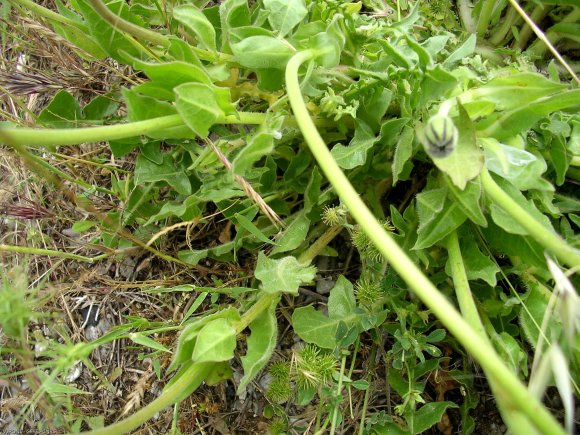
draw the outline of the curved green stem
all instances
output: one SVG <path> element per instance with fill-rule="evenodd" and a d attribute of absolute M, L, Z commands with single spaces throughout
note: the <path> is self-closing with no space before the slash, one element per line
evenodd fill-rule
<path fill-rule="evenodd" d="M 304 137 L 323 172 L 332 184 L 341 200 L 348 208 L 353 217 L 396 271 L 422 301 L 479 363 L 487 371 L 493 375 L 504 391 L 510 391 L 509 403 L 523 411 L 538 429 L 546 433 L 564 434 L 563 429 L 549 412 L 536 400 L 530 396 L 527 390 L 513 373 L 508 369 L 495 351 L 462 317 L 447 299 L 418 268 L 383 228 L 372 214 L 336 163 L 310 117 L 300 91 L 298 72 L 300 65 L 316 56 L 316 52 L 309 50 L 294 54 L 286 68 L 286 81 L 287 91 L 293 112 Z"/>
<path fill-rule="evenodd" d="M 100 0 L 88 0 L 88 2 L 95 11 L 101 18 L 109 23 L 114 29 L 125 32 L 137 38 L 165 47 L 170 47 L 170 39 L 156 32 L 144 28 L 121 18 L 114 13 Z"/>
<path fill-rule="evenodd" d="M 12 3 L 23 7 L 29 10 L 35 14 L 35 15 L 43 17 L 49 20 L 74 27 L 88 34 L 88 29 L 86 25 L 68 18 L 51 10 L 44 7 L 30 0 L 8 0 Z"/>
<path fill-rule="evenodd" d="M 495 203 L 511 215 L 521 226 L 527 230 L 532 237 L 565 264 L 574 267 L 580 267 L 580 252 L 567 244 L 564 240 L 554 233 L 550 231 L 532 217 L 497 185 L 486 168 L 484 168 L 480 175 L 483 187 L 488 197 Z"/>
<path fill-rule="evenodd" d="M 177 402 L 182 395 L 184 390 L 196 390 L 207 377 L 213 369 L 216 364 L 212 362 L 194 364 L 185 371 L 174 384 L 169 387 L 156 399 L 148 405 L 133 414 L 125 419 L 101 429 L 94 430 L 86 433 L 92 435 L 112 435 L 125 434 L 138 427 L 151 418 L 157 413 Z"/>

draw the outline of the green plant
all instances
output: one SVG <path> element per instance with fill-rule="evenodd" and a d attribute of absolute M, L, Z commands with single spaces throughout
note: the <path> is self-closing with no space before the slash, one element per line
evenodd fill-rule
<path fill-rule="evenodd" d="M 310 306 L 294 309 L 291 325 L 302 340 L 334 353 L 342 365 L 334 382 L 323 390 L 333 366 L 321 377 L 298 376 L 294 379 L 306 403 L 317 395 L 329 407 L 320 407 L 316 427 L 334 432 L 345 416 L 341 409 L 343 388 L 355 385 L 352 377 L 363 335 L 372 335 L 374 353 L 387 333 L 392 347 L 381 356 L 390 369 L 388 381 L 402 401 L 394 409 L 406 419 L 403 425 L 384 415 L 369 416 L 367 430 L 418 433 L 436 423 L 444 412 L 455 405 L 449 402 L 423 403 L 428 374 L 444 363 L 438 345 L 448 332 L 483 368 L 507 425 L 512 432 L 563 433 L 563 428 L 521 381 L 525 376 L 525 340 L 537 335 L 527 317 L 522 286 L 511 281 L 537 282 L 547 290 L 550 277 L 544 251 L 565 266 L 580 267 L 580 255 L 572 227 L 578 224 L 578 202 L 556 196 L 554 185 L 566 189 L 566 177 L 577 178 L 580 90 L 562 81 L 553 67 L 550 79 L 534 71 L 532 64 L 506 54 L 482 59 L 486 46 L 474 36 L 452 35 L 432 23 L 424 28 L 422 14 L 432 13 L 444 21 L 454 20 L 434 4 L 420 12 L 419 2 L 368 2 L 263 0 L 252 5 L 236 0 L 209 7 L 203 2 L 171 4 L 168 12 L 145 0 L 132 6 L 120 1 L 76 0 L 58 14 L 26 0 L 12 1 L 49 20 L 56 32 L 78 45 L 80 57 L 92 60 L 110 57 L 141 72 L 135 83 L 110 94 L 112 100 L 121 99 L 128 114 L 120 118 L 116 103 L 98 96 L 82 108 L 71 94 L 62 90 L 35 119 L 42 129 L 2 125 L 0 138 L 57 184 L 65 178 L 84 192 L 74 200 L 92 219 L 78 224 L 79 231 L 100 230 L 91 243 L 106 253 L 85 255 L 1 244 L 0 251 L 47 255 L 94 263 L 139 248 L 166 262 L 208 273 L 201 260 L 231 262 L 246 254 L 256 263 L 248 287 L 195 288 L 206 293 L 180 323 L 164 327 L 181 331 L 168 372 L 173 376 L 161 396 L 129 417 L 93 433 L 119 433 L 133 430 L 164 408 L 184 400 L 205 381 L 209 385 L 232 376 L 229 367 L 241 333 L 249 327 L 240 393 L 268 362 L 276 345 L 278 325 L 275 311 L 283 296 L 294 295 L 317 276 L 311 262 L 319 253 L 333 254 L 332 241 L 346 227 L 359 254 L 362 270 L 356 288 L 346 276 L 338 276 L 328 299 L 328 316 Z M 112 171 L 110 187 L 92 186 L 44 161 L 39 154 L 86 141 L 107 141 L 115 158 L 136 154 L 134 171 Z M 177 251 L 163 241 L 169 232 L 203 222 L 217 210 L 236 230 L 232 239 L 207 247 L 188 238 Z M 499 27 L 504 8 L 489 0 L 475 4 L 481 17 L 476 24 L 459 1 L 463 29 L 482 35 Z M 148 325 L 141 332 L 134 323 L 93 345 L 76 347 L 75 360 L 107 340 L 125 338 L 162 352 L 168 350 L 148 337 L 157 325 Z M 210 291 L 225 293 L 236 300 L 227 307 L 216 305 L 202 315 L 192 316 Z M 113 196 L 125 209 L 100 212 L 87 198 L 94 192 Z M 307 346 L 297 361 L 325 360 L 316 348 Z M 272 373 L 276 379 L 292 379 L 292 369 L 305 375 L 299 363 L 288 372 Z M 569 339 L 566 357 L 575 371 L 578 362 Z M 282 401 L 289 392 L 273 386 L 272 401 Z M 500 271 L 502 284 L 511 287 L 511 301 L 497 282 Z M 577 311 L 558 314 L 573 324 Z M 579 8 L 567 5 L 566 24 Z M 505 31 L 496 45 L 511 42 Z M 504 13 L 515 23 L 517 15 L 507 8 Z M 499 257 L 509 260 L 509 266 L 499 268 Z M 513 320 L 518 318 L 525 325 L 523 334 Z"/>

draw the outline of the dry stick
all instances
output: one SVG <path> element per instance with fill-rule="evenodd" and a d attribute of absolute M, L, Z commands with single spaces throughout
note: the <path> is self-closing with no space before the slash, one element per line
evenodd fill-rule
<path fill-rule="evenodd" d="M 576 82 L 580 83 L 580 79 L 576 75 L 572 69 L 568 64 L 562 57 L 548 39 L 542 31 L 530 18 L 517 2 L 516 0 L 508 0 L 511 4 L 518 12 L 526 22 L 533 30 L 537 37 L 545 43 L 554 56 L 564 67 L 575 80 Z"/>
<path fill-rule="evenodd" d="M 284 224 L 275 211 L 270 208 L 264 200 L 242 176 L 233 173 L 234 178 L 246 193 L 249 198 L 256 203 L 261 210 L 277 228 L 284 227 Z M 215 145 L 210 139 L 207 138 L 203 140 L 212 150 L 228 170 L 232 172 L 232 164 L 227 158 Z"/>

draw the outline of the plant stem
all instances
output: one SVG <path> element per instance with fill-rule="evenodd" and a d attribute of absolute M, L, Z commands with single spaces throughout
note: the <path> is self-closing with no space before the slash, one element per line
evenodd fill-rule
<path fill-rule="evenodd" d="M 458 301 L 462 315 L 476 332 L 491 345 L 490 341 L 476 306 L 469 284 L 460 248 L 457 232 L 455 231 L 448 236 L 446 246 L 449 256 L 456 297 Z M 502 417 L 510 431 L 513 433 L 534 433 L 534 429 L 530 422 L 521 411 L 511 407 L 506 397 L 509 397 L 509 391 L 502 390 L 501 386 L 494 378 L 493 373 L 489 373 L 484 369 Z"/>
<path fill-rule="evenodd" d="M 30 0 L 8 0 L 12 3 L 21 6 L 34 13 L 35 15 L 43 17 L 49 20 L 74 27 L 80 30 L 85 33 L 88 33 L 88 27 L 82 23 L 75 21 L 55 12 L 40 5 Z"/>
<path fill-rule="evenodd" d="M 346 356 L 344 353 L 342 356 L 340 373 L 338 383 L 336 389 L 336 394 L 337 398 L 341 396 L 343 378 L 345 370 L 346 362 Z M 338 411 L 340 403 L 334 403 L 334 407 L 333 412 L 331 423 L 330 435 L 334 435 L 336 428 L 336 422 L 338 418 Z"/>
<path fill-rule="evenodd" d="M 12 128 L 0 128 L 0 141 L 13 146 L 24 145 L 51 146 L 56 145 L 75 145 L 81 143 L 116 140 L 143 135 L 152 132 L 174 127 L 185 125 L 180 115 L 176 114 L 156 118 L 119 124 L 94 127 L 72 128 L 65 129 Z M 240 112 L 236 115 L 223 116 L 217 120 L 215 124 L 240 124 L 259 125 L 265 122 L 267 114 L 251 112 Z M 336 125 L 332 120 L 321 118 L 317 120 L 317 125 L 324 127 Z M 296 121 L 289 117 L 285 122 L 285 126 L 296 126 Z"/>
<path fill-rule="evenodd" d="M 179 126 L 184 124 L 180 115 L 176 114 L 162 117 L 122 124 L 93 127 L 62 129 L 5 128 L 0 129 L 0 139 L 4 142 L 9 144 L 46 146 L 59 145 L 74 145 L 87 142 L 93 142 L 115 140 L 122 139 L 168 128 Z"/>
<path fill-rule="evenodd" d="M 129 34 L 133 36 L 160 46 L 169 47 L 170 43 L 169 39 L 161 34 L 144 28 L 121 18 L 114 13 L 100 0 L 87 0 L 90 5 L 101 18 L 106 21 L 115 29 Z"/>
<path fill-rule="evenodd" d="M 307 264 L 311 262 L 321 251 L 325 247 L 339 234 L 343 231 L 343 227 L 339 225 L 335 225 L 327 229 L 313 244 L 298 257 L 298 262 Z"/>
<path fill-rule="evenodd" d="M 454 231 L 448 236 L 446 246 L 449 257 L 448 261 L 450 263 L 455 290 L 456 297 L 462 314 L 464 319 L 468 321 L 473 329 L 483 337 L 487 339 L 484 327 L 481 321 L 473 296 L 471 292 L 460 248 L 457 232 Z"/>
<path fill-rule="evenodd" d="M 108 257 L 110 254 L 103 254 L 93 257 L 88 257 L 76 254 L 65 252 L 47 249 L 27 247 L 23 246 L 18 246 L 6 245 L 2 244 L 0 247 L 0 252 L 9 252 L 29 254 L 36 255 L 41 255 L 58 257 L 62 258 L 69 259 L 90 263 L 94 263 Z"/>
<path fill-rule="evenodd" d="M 156 399 L 148 405 L 125 419 L 101 429 L 94 430 L 86 433 L 92 435 L 112 435 L 125 434 L 138 427 L 151 418 L 157 413 L 177 402 L 182 394 L 183 390 L 190 390 L 193 386 L 195 391 L 207 377 L 213 369 L 216 363 L 211 362 L 206 362 L 204 363 L 195 363 L 184 372 L 174 384 L 169 387 Z"/>
<path fill-rule="evenodd" d="M 580 252 L 569 245 L 557 235 L 548 230 L 531 216 L 508 195 L 497 185 L 485 167 L 480 174 L 483 187 L 488 197 L 495 203 L 511 215 L 521 226 L 525 228 L 534 239 L 557 257 L 563 263 L 573 267 L 580 267 Z"/>
<path fill-rule="evenodd" d="M 372 214 L 336 163 L 310 117 L 301 93 L 298 78 L 298 70 L 301 64 L 315 57 L 317 53 L 311 50 L 296 53 L 288 62 L 285 75 L 288 96 L 296 119 L 305 139 L 324 174 L 332 184 L 341 200 L 348 208 L 353 217 L 373 242 L 377 248 L 420 299 L 485 369 L 494 376 L 505 391 L 510 391 L 509 403 L 522 410 L 542 432 L 556 434 L 564 434 L 563 430 L 553 416 L 536 400 L 530 396 L 527 390 L 513 373 L 508 369 L 495 351 L 461 316 L 449 301 L 436 288 L 382 227 Z"/>
<path fill-rule="evenodd" d="M 480 15 L 477 24 L 476 32 L 479 37 L 483 37 L 486 34 L 494 8 L 496 4 L 496 0 L 482 0 L 483 4 L 480 11 Z"/>
<path fill-rule="evenodd" d="M 499 46 L 505 39 L 518 17 L 517 11 L 511 7 L 507 12 L 501 23 L 498 27 L 494 29 L 488 41 L 494 46 Z"/>
<path fill-rule="evenodd" d="M 243 315 L 239 322 L 235 326 L 236 334 L 239 334 L 246 328 L 264 311 L 270 307 L 273 303 L 277 304 L 281 295 L 277 292 L 273 293 L 267 293 L 263 292 L 259 298 Z"/>
<path fill-rule="evenodd" d="M 474 33 L 476 26 L 473 19 L 471 2 L 467 0 L 457 0 L 457 5 L 460 19 L 466 32 L 470 33 Z"/>
<path fill-rule="evenodd" d="M 546 15 L 551 9 L 551 6 L 543 4 L 540 4 L 535 7 L 530 16 L 531 21 L 535 23 L 541 22 Z M 519 34 L 519 39 L 517 42 L 517 47 L 523 50 L 527 44 L 529 39 L 533 32 L 532 27 L 526 23 L 521 30 Z M 516 9 L 511 8 L 510 12 L 512 11 L 517 12 Z"/>

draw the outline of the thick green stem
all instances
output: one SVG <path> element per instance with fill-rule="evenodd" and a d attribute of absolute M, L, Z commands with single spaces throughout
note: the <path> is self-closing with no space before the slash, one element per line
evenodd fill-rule
<path fill-rule="evenodd" d="M 513 373 L 508 369 L 495 351 L 461 316 L 449 301 L 443 296 L 426 276 L 417 267 L 384 229 L 372 214 L 336 163 L 310 117 L 301 93 L 298 78 L 298 70 L 301 64 L 315 57 L 317 53 L 310 49 L 293 55 L 286 68 L 286 83 L 288 96 L 297 122 L 312 152 L 325 175 L 332 184 L 341 200 L 348 208 L 353 217 L 396 271 L 422 301 L 479 363 L 485 370 L 493 375 L 504 391 L 509 391 L 511 395 L 508 399 L 513 406 L 522 410 L 542 432 L 555 434 L 564 434 L 563 430 L 551 414 L 536 400 L 530 396 L 527 390 Z"/>
<path fill-rule="evenodd" d="M 446 247 L 448 251 L 456 297 L 458 301 L 462 315 L 476 332 L 491 345 L 488 335 L 487 335 L 472 294 L 469 284 L 466 271 L 461 253 L 457 232 L 455 230 L 447 239 Z M 501 415 L 509 429 L 513 433 L 534 433 L 534 429 L 529 419 L 520 411 L 511 407 L 508 399 L 510 392 L 503 390 L 501 386 L 494 378 L 493 374 L 486 371 L 486 375 L 497 402 Z"/>
<path fill-rule="evenodd" d="M 494 0 L 482 0 L 483 2 L 481 9 L 476 31 L 478 36 L 481 37 L 485 36 L 487 29 L 489 25 L 492 13 L 497 2 Z"/>
<path fill-rule="evenodd" d="M 88 142 L 92 142 L 116 140 L 143 135 L 169 128 L 185 125 L 180 115 L 176 114 L 151 119 L 107 126 L 61 129 L 12 128 L 0 128 L 0 142 L 12 145 L 35 145 L 39 146 L 68 145 L 75 145 Z M 237 116 L 232 115 L 220 117 L 215 124 L 238 124 L 259 125 L 265 122 L 267 116 L 265 113 L 239 112 Z M 317 125 L 324 127 L 334 126 L 334 121 L 322 118 L 317 120 Z M 284 126 L 296 126 L 295 120 L 290 117 L 285 121 Z"/>
<path fill-rule="evenodd" d="M 573 267 L 580 267 L 580 252 L 569 245 L 556 234 L 546 228 L 532 217 L 496 184 L 488 171 L 485 168 L 481 173 L 482 184 L 487 196 L 496 204 L 508 213 L 539 243 L 559 259 L 563 263 Z"/>
<path fill-rule="evenodd" d="M 152 119 L 121 124 L 94 127 L 63 129 L 43 129 L 21 128 L 0 128 L 0 141 L 8 144 L 48 146 L 57 145 L 74 145 L 82 143 L 115 140 L 137 136 L 151 132 L 173 127 L 179 126 L 184 124 L 180 115 L 176 114 Z"/>
<path fill-rule="evenodd" d="M 321 251 L 325 247 L 339 234 L 343 231 L 343 227 L 339 225 L 335 225 L 327 229 L 312 245 L 299 256 L 298 261 L 306 264 L 310 263 Z"/>
<path fill-rule="evenodd" d="M 482 337 L 487 339 L 484 327 L 482 323 L 472 294 L 470 288 L 460 248 L 457 232 L 453 231 L 448 237 L 446 245 L 449 257 L 448 259 L 451 269 L 456 296 L 463 318 L 467 320 L 475 331 Z"/>
<path fill-rule="evenodd" d="M 109 256 L 108 254 L 102 254 L 98 256 L 94 257 L 88 257 L 76 254 L 53 250 L 47 249 L 35 248 L 22 246 L 0 245 L 0 252 L 10 252 L 27 254 L 36 255 L 40 255 L 51 256 L 74 260 L 84 262 L 90 263 L 94 263 L 103 259 Z"/>
<path fill-rule="evenodd" d="M 498 46 L 503 42 L 518 18 L 519 17 L 516 10 L 512 8 L 510 8 L 503 19 L 501 23 L 492 33 L 488 41 L 494 46 Z"/>
<path fill-rule="evenodd" d="M 115 435 L 128 433 L 150 419 L 157 413 L 177 402 L 182 395 L 183 390 L 194 388 L 194 391 L 205 380 L 215 366 L 216 365 L 212 362 L 194 364 L 184 372 L 176 382 L 168 388 L 156 399 L 148 405 L 125 419 L 103 428 L 85 433 L 92 435 Z"/>
<path fill-rule="evenodd" d="M 540 4 L 535 7 L 530 16 L 531 21 L 535 23 L 540 23 L 549 11 L 552 8 L 548 5 Z M 519 39 L 517 42 L 517 47 L 523 50 L 526 46 L 533 32 L 532 27 L 526 23 L 521 30 L 519 35 Z M 510 11 L 518 12 L 513 7 Z"/>
<path fill-rule="evenodd" d="M 476 25 L 473 19 L 472 12 L 472 6 L 470 0 L 457 0 L 457 7 L 459 12 L 459 16 L 462 23 L 464 29 L 469 33 L 475 33 Z"/>

